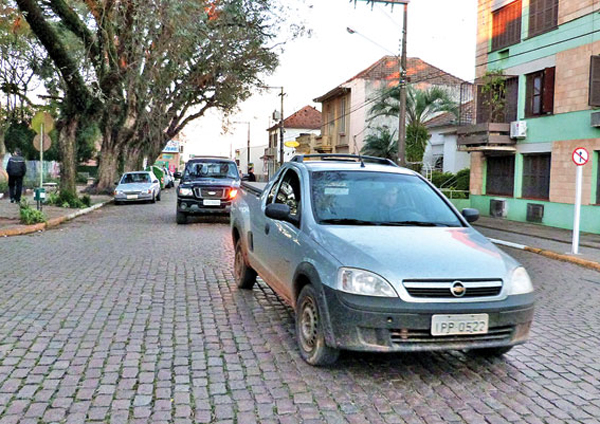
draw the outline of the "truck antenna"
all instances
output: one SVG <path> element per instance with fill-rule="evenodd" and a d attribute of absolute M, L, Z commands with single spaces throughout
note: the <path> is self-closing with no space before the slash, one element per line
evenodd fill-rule
<path fill-rule="evenodd" d="M 358 149 L 356 141 L 356 135 L 353 136 L 353 141 L 355 149 L 356 150 L 361 164 L 361 168 L 364 168 L 365 166 L 365 164 L 363 160 L 362 156 L 359 149 Z"/>

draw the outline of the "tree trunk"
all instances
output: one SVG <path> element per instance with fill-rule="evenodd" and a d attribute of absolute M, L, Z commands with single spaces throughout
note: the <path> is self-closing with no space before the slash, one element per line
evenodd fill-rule
<path fill-rule="evenodd" d="M 60 190 L 71 194 L 77 196 L 76 183 L 77 168 L 76 149 L 76 136 L 79 123 L 79 117 L 75 116 L 72 116 L 67 118 L 59 133 L 59 145 L 62 159 L 60 176 Z"/>
<path fill-rule="evenodd" d="M 98 184 L 96 189 L 98 193 L 112 193 L 114 187 L 114 183 L 117 178 L 119 159 L 118 161 L 119 154 L 118 149 L 111 145 L 106 146 L 104 141 L 103 146 L 99 155 Z"/>
<path fill-rule="evenodd" d="M 127 149 L 124 168 L 125 172 L 137 171 L 142 169 L 143 163 L 143 156 L 139 148 L 131 147 Z"/>

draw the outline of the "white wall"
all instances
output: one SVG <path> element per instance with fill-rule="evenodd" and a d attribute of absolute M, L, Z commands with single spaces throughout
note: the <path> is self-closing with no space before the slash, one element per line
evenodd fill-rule
<path fill-rule="evenodd" d="M 261 146 L 250 146 L 250 159 L 254 166 L 254 172 L 257 178 L 261 175 L 267 175 L 267 168 L 264 162 L 261 158 L 264 154 L 264 152 L 268 145 Z M 236 159 L 239 160 L 239 166 L 243 174 L 247 174 L 247 147 L 243 147 L 235 151 L 240 153 L 236 155 Z"/>
<path fill-rule="evenodd" d="M 426 148 L 423 160 L 424 164 L 434 166 L 435 158 L 439 155 L 443 155 L 443 172 L 450 172 L 455 173 L 470 166 L 470 158 L 468 152 L 461 152 L 457 151 L 457 135 L 453 132 L 449 131 L 449 127 L 442 127 L 438 128 L 430 129 L 431 138 Z"/>

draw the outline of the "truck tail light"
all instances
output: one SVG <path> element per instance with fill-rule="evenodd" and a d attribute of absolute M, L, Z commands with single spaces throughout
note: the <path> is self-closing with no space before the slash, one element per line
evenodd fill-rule
<path fill-rule="evenodd" d="M 229 193 L 229 199 L 233 200 L 236 196 L 238 191 L 237 189 L 231 189 Z"/>

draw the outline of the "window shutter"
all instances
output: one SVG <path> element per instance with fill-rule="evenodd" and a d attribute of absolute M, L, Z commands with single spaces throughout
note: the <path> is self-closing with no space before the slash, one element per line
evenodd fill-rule
<path fill-rule="evenodd" d="M 542 112 L 548 114 L 553 114 L 554 98 L 555 74 L 555 68 L 553 67 L 551 68 L 546 68 L 544 72 L 544 84 L 542 98 Z"/>
<path fill-rule="evenodd" d="M 591 56 L 590 71 L 589 97 L 589 106 L 600 106 L 600 56 Z"/>
<path fill-rule="evenodd" d="M 506 97 L 505 118 L 505 122 L 517 121 L 518 98 L 518 77 L 514 77 L 506 79 Z"/>

